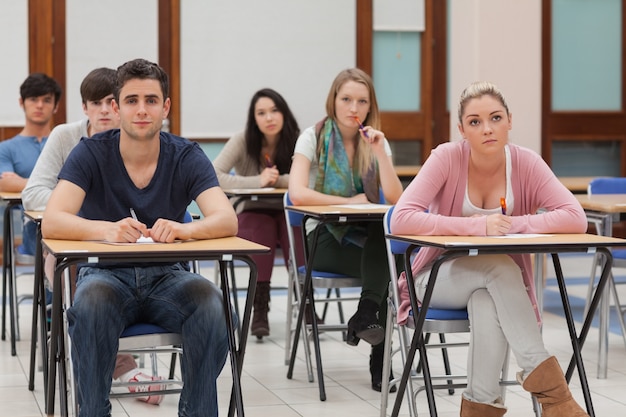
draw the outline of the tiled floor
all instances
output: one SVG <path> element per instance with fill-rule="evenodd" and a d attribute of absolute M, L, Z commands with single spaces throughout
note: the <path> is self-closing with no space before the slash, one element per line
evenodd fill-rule
<path fill-rule="evenodd" d="M 317 383 L 308 383 L 301 348 L 293 379 L 286 379 L 287 369 L 284 350 L 286 305 L 286 291 L 279 288 L 273 290 L 270 317 L 271 335 L 259 343 L 254 339 L 249 340 L 244 364 L 243 391 L 246 415 L 281 417 L 379 416 L 380 394 L 370 389 L 368 366 L 369 346 L 363 342 L 358 347 L 351 347 L 341 341 L 339 333 L 327 333 L 322 336 L 322 347 L 327 397 L 325 402 L 320 402 Z M 20 308 L 21 339 L 18 343 L 17 357 L 11 357 L 9 341 L 0 342 L 0 415 L 18 417 L 39 417 L 43 415 L 42 373 L 37 373 L 35 391 L 29 391 L 27 386 L 30 339 L 31 304 L 23 303 Z M 626 350 L 618 329 L 610 334 L 609 370 L 607 379 L 597 379 L 597 357 L 598 333 L 595 327 L 590 333 L 583 351 L 596 416 L 611 416 L 626 415 Z M 553 279 L 548 279 L 546 290 L 546 304 L 544 338 L 549 351 L 558 357 L 562 366 L 566 366 L 571 350 L 564 319 L 558 314 L 556 296 L 558 292 Z M 177 416 L 177 396 L 170 395 L 158 406 L 148 405 L 133 399 L 114 400 L 113 415 L 117 417 L 130 416 Z M 580 278 L 570 280 L 567 286 L 577 312 L 586 292 L 586 275 L 592 262 L 587 257 L 567 257 L 562 260 L 566 276 Z M 509 408 L 507 416 L 518 417 L 534 415 L 530 398 L 519 386 L 508 387 L 506 401 Z M 440 417 L 459 416 L 460 390 L 451 396 L 445 391 L 437 391 L 437 405 Z M 228 363 L 219 381 L 219 391 L 221 414 L 226 415 L 231 381 Z M 464 371 L 466 350 L 451 354 L 453 366 L 459 372 Z M 286 284 L 285 268 L 277 266 L 272 286 L 279 287 Z M 32 291 L 32 276 L 18 277 L 20 294 Z M 425 396 L 422 392 L 418 397 L 418 410 L 421 415 L 428 415 Z M 576 398 L 582 400 L 579 384 L 574 377 L 571 387 Z M 400 373 L 400 359 L 395 359 L 393 364 L 396 375 Z M 207 276 L 213 277 L 213 268 L 207 265 L 203 270 Z M 517 369 L 512 359 L 510 370 L 511 377 Z M 438 362 L 434 352 L 430 364 L 435 367 Z M 404 405 L 400 415 L 409 415 Z M 353 311 L 354 306 L 348 306 L 348 311 Z M 160 373 L 167 372 L 164 365 Z M 390 402 L 396 398 L 392 393 Z M 243 270 L 238 276 L 245 276 Z"/>

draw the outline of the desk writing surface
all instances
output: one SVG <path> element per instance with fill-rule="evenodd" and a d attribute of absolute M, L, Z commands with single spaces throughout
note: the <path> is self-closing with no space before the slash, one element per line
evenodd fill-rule
<path fill-rule="evenodd" d="M 398 235 L 392 234 L 386 236 L 389 238 L 406 242 L 445 249 L 461 248 L 466 247 L 481 249 L 502 247 L 507 246 L 515 246 L 521 249 L 525 246 L 537 248 L 541 246 L 554 247 L 595 247 L 626 246 L 626 240 L 617 238 L 592 234 L 547 234 L 543 236 L 532 235 L 532 237 L 514 237 L 508 238 L 502 237 L 480 236 L 430 236 L 408 235 Z"/>
<path fill-rule="evenodd" d="M 94 257 L 100 256 L 105 257 L 114 257 L 118 259 L 140 255 L 157 259 L 160 257 L 182 255 L 186 257 L 203 256 L 210 254 L 235 253 L 243 253 L 248 254 L 269 252 L 269 248 L 259 244 L 237 237 L 227 237 L 214 239 L 184 241 L 172 243 L 163 243 L 145 244 L 141 243 L 118 245 L 101 242 L 48 239 L 43 239 L 41 244 L 56 256 L 64 255 L 69 256 L 77 256 L 86 255 Z"/>
<path fill-rule="evenodd" d="M 583 194 L 581 195 L 575 195 L 575 196 L 585 210 L 601 211 L 607 213 L 622 213 L 626 212 L 626 194 L 597 194 L 589 195 Z"/>
<path fill-rule="evenodd" d="M 311 215 L 342 214 L 348 215 L 351 214 L 365 214 L 384 215 L 390 207 L 389 205 L 377 204 L 364 204 L 362 209 L 353 207 L 358 205 L 331 205 L 291 206 L 286 207 L 287 209 L 298 212 Z"/>
<path fill-rule="evenodd" d="M 43 216 L 43 211 L 39 211 L 27 210 L 25 212 L 24 210 L 24 215 L 31 220 L 37 222 L 42 220 Z"/>
<path fill-rule="evenodd" d="M 574 193 L 586 193 L 588 188 L 589 183 L 596 177 L 592 176 L 577 176 L 573 177 L 558 177 L 559 181 L 569 190 Z"/>
<path fill-rule="evenodd" d="M 0 197 L 2 200 L 9 201 L 21 200 L 21 193 L 19 192 L 0 192 Z"/>
<path fill-rule="evenodd" d="M 287 192 L 287 188 L 279 188 L 267 187 L 265 188 L 245 188 L 227 189 L 223 189 L 224 193 L 229 197 L 240 196 L 265 195 L 270 196 L 283 196 Z"/>
<path fill-rule="evenodd" d="M 415 177 L 418 173 L 421 167 L 421 165 L 395 165 L 394 168 L 397 176 L 401 178 L 410 178 Z"/>

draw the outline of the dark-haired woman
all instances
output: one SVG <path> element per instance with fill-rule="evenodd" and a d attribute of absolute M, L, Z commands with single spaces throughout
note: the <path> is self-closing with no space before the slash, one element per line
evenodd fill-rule
<path fill-rule="evenodd" d="M 233 135 L 213 162 L 221 187 L 227 189 L 276 187 L 274 188 L 287 188 L 293 152 L 296 140 L 299 135 L 299 127 L 284 98 L 276 91 L 267 88 L 255 92 L 250 103 L 245 131 Z M 238 236 L 271 248 L 270 254 L 252 256 L 258 268 L 258 278 L 254 304 L 254 312 L 250 333 L 260 339 L 269 335 L 268 315 L 270 296 L 270 284 L 276 249 L 279 245 L 285 259 L 285 265 L 288 265 L 289 248 L 287 232 L 283 209 L 282 200 L 267 199 L 262 201 L 242 201 L 237 207 L 239 226 Z"/>

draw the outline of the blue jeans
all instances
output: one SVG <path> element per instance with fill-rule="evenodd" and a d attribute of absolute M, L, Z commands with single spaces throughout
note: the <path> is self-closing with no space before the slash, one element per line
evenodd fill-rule
<path fill-rule="evenodd" d="M 28 220 L 23 224 L 22 235 L 22 239 L 23 253 L 29 255 L 35 255 L 36 250 L 37 238 L 37 224 L 33 221 Z"/>
<path fill-rule="evenodd" d="M 141 267 L 109 268 L 82 267 L 79 272 L 73 305 L 68 310 L 69 332 L 72 342 L 72 355 L 79 407 L 79 415 L 93 417 L 110 416 L 111 410 L 109 396 L 120 334 L 128 325 L 139 322 L 154 323 L 172 332 L 181 333 L 183 342 L 183 350 L 181 370 L 184 386 L 179 400 L 179 416 L 218 416 L 216 380 L 224 365 L 228 354 L 227 326 L 224 313 L 221 290 L 204 277 L 187 271 L 179 265 Z"/>

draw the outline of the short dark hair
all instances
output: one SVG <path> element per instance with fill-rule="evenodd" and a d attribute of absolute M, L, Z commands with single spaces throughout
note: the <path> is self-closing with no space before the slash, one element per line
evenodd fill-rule
<path fill-rule="evenodd" d="M 117 75 L 115 70 L 103 67 L 92 70 L 83 80 L 80 86 L 80 92 L 83 104 L 85 104 L 89 101 L 98 101 L 115 92 Z"/>
<path fill-rule="evenodd" d="M 20 94 L 23 101 L 29 98 L 42 96 L 53 93 L 56 105 L 59 101 L 62 93 L 62 89 L 60 85 L 57 81 L 45 74 L 37 72 L 29 75 L 20 87 Z"/>
<path fill-rule="evenodd" d="M 164 100 L 169 97 L 169 79 L 167 73 L 157 64 L 144 59 L 136 59 L 126 62 L 117 68 L 117 79 L 115 92 L 114 94 L 116 102 L 119 102 L 119 95 L 122 88 L 126 82 L 132 79 L 153 79 L 160 82 Z"/>

